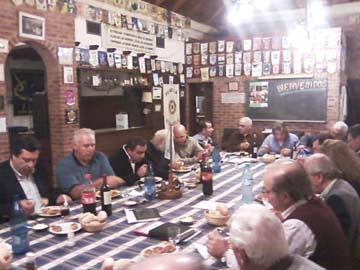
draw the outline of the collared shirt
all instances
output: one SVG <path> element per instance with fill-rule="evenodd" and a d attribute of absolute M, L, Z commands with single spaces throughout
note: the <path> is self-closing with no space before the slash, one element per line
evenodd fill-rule
<path fill-rule="evenodd" d="M 108 158 L 101 152 L 95 152 L 93 157 L 86 166 L 83 165 L 78 161 L 73 153 L 68 155 L 62 160 L 57 164 L 56 171 L 56 178 L 61 189 L 65 192 L 69 192 L 73 186 L 86 183 L 86 181 L 83 176 L 88 173 L 91 174 L 91 180 L 94 181 L 101 177 L 105 174 L 109 176 L 113 176 L 115 174 L 109 163 Z"/>
<path fill-rule="evenodd" d="M 293 133 L 289 133 L 285 141 L 281 144 L 276 140 L 274 135 L 272 134 L 268 135 L 265 139 L 258 152 L 258 155 L 262 155 L 265 154 L 264 149 L 264 148 L 268 148 L 270 153 L 280 154 L 281 150 L 285 148 L 291 149 L 295 146 L 296 146 L 299 140 L 297 136 Z"/>
<path fill-rule="evenodd" d="M 27 176 L 23 175 L 14 167 L 12 162 L 10 158 L 10 165 L 15 174 L 15 175 L 21 186 L 27 199 L 30 200 L 34 201 L 35 205 L 35 211 L 39 210 L 41 207 L 41 196 L 33 177 L 31 173 Z"/>
<path fill-rule="evenodd" d="M 334 179 L 334 180 L 330 182 L 328 186 L 320 193 L 320 198 L 324 200 L 325 200 L 326 197 L 337 180 L 338 179 Z"/>
<path fill-rule="evenodd" d="M 175 145 L 176 159 L 180 159 L 182 161 L 187 165 L 192 164 L 197 162 L 195 155 L 199 152 L 203 151 L 203 149 L 195 139 L 189 136 L 183 144 L 179 144 L 175 143 Z"/>
<path fill-rule="evenodd" d="M 198 141 L 199 145 L 203 147 L 208 144 L 209 145 L 213 145 L 214 143 L 213 139 L 210 137 L 206 137 L 201 133 L 199 133 L 195 135 L 194 134 L 193 138 Z"/>
<path fill-rule="evenodd" d="M 283 222 L 283 226 L 286 238 L 288 242 L 289 246 L 290 254 L 297 254 L 304 257 L 308 258 L 314 253 L 316 246 L 317 242 L 316 241 L 315 236 L 311 230 L 303 221 L 296 219 L 290 219 Z M 294 204 L 284 211 L 281 215 L 285 219 L 294 212 L 297 208 L 306 203 L 306 200 L 300 200 Z"/>
<path fill-rule="evenodd" d="M 130 155 L 129 154 L 126 149 L 126 145 L 123 145 L 123 149 L 129 160 L 131 167 L 133 171 L 134 174 L 135 172 L 135 164 L 132 160 Z"/>
<path fill-rule="evenodd" d="M 230 135 L 228 139 L 222 143 L 222 147 L 225 151 L 230 152 L 235 152 L 243 150 L 248 150 L 248 151 L 252 150 L 251 147 L 252 144 L 254 139 L 254 134 L 245 134 L 247 135 L 242 134 L 237 130 L 231 134 Z M 250 149 L 240 149 L 240 144 L 245 142 L 248 142 L 250 145 Z"/>

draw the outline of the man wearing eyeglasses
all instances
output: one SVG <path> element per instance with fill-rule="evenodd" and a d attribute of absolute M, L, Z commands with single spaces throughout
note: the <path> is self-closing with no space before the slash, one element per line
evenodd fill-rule
<path fill-rule="evenodd" d="M 256 135 L 251 133 L 252 129 L 252 120 L 248 117 L 244 117 L 239 120 L 238 130 L 234 131 L 225 142 L 224 140 L 221 147 L 228 152 L 232 152 L 245 151 L 251 153 L 252 149 L 252 145 L 254 140 L 256 141 Z"/>
<path fill-rule="evenodd" d="M 12 208 L 13 196 L 18 194 L 20 197 L 20 204 L 23 211 L 26 215 L 30 215 L 39 209 L 42 205 L 47 203 L 54 204 L 62 204 L 65 196 L 66 196 L 69 202 L 72 200 L 66 195 L 60 195 L 49 187 L 49 184 L 43 174 L 43 171 L 37 164 L 40 152 L 40 144 L 33 136 L 23 136 L 18 138 L 17 138 L 11 148 L 11 155 L 10 159 L 0 164 L 0 222 L 8 220 Z"/>

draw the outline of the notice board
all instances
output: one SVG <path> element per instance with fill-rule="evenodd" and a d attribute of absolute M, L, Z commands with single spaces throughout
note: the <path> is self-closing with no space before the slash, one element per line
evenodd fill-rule
<path fill-rule="evenodd" d="M 246 110 L 248 116 L 255 120 L 279 120 L 288 121 L 311 122 L 325 122 L 327 109 L 327 95 L 328 83 L 326 79 L 303 78 L 305 79 L 283 79 L 263 81 L 250 81 L 248 84 L 246 99 Z"/>

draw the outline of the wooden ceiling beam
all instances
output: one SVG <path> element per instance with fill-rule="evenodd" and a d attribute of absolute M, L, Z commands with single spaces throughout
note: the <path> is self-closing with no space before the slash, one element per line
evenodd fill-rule
<path fill-rule="evenodd" d="M 159 6 L 166 0 L 156 0 L 154 4 L 158 6 Z"/>
<path fill-rule="evenodd" d="M 178 1 L 174 1 L 174 3 L 171 8 L 172 11 L 177 12 L 182 8 L 187 1 L 188 0 L 176 0 Z"/>

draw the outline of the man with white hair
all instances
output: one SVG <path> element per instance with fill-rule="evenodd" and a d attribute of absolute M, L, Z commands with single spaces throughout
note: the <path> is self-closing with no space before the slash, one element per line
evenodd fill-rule
<path fill-rule="evenodd" d="M 254 140 L 256 141 L 256 137 L 255 135 L 251 133 L 252 127 L 252 119 L 248 117 L 244 117 L 239 120 L 238 130 L 234 131 L 229 137 L 226 141 L 223 141 L 222 146 L 223 149 L 229 152 L 231 152 L 246 151 L 251 152 L 252 145 Z"/>
<path fill-rule="evenodd" d="M 68 194 L 74 199 L 79 199 L 84 185 L 87 181 L 84 177 L 85 174 L 90 174 L 92 182 L 96 189 L 99 190 L 102 184 L 102 178 L 105 173 L 107 176 L 108 185 L 112 188 L 116 188 L 120 185 L 124 184 L 124 180 L 119 177 L 115 176 L 114 172 L 110 165 L 107 157 L 101 152 L 95 151 L 95 134 L 93 130 L 85 128 L 83 128 L 76 131 L 73 138 L 73 152 L 67 156 L 57 164 L 56 171 L 56 178 L 61 189 Z"/>
<path fill-rule="evenodd" d="M 354 250 L 360 226 L 360 200 L 354 188 L 346 181 L 338 178 L 339 172 L 331 159 L 324 154 L 318 153 L 307 158 L 305 162 L 304 166 L 310 177 L 314 191 L 320 196 L 333 211 L 338 219 L 347 238 L 350 250 Z"/>
<path fill-rule="evenodd" d="M 262 206 L 253 204 L 240 207 L 233 215 L 230 221 L 230 236 L 229 241 L 241 270 L 266 270 L 274 269 L 303 270 L 320 270 L 324 268 L 305 258 L 298 255 L 290 255 L 289 249 L 283 228 L 280 221 L 274 213 Z"/>
<path fill-rule="evenodd" d="M 151 141 L 148 142 L 147 147 L 146 154 L 145 156 L 146 160 L 151 162 L 153 166 L 154 174 L 163 178 L 163 179 L 167 179 L 168 177 L 169 164 L 169 160 L 164 157 L 165 148 L 167 132 L 165 129 L 160 130 L 156 131 Z"/>
<path fill-rule="evenodd" d="M 334 139 L 341 140 L 345 141 L 347 137 L 348 130 L 348 126 L 345 122 L 341 121 L 337 121 L 330 129 L 330 133 Z"/>

